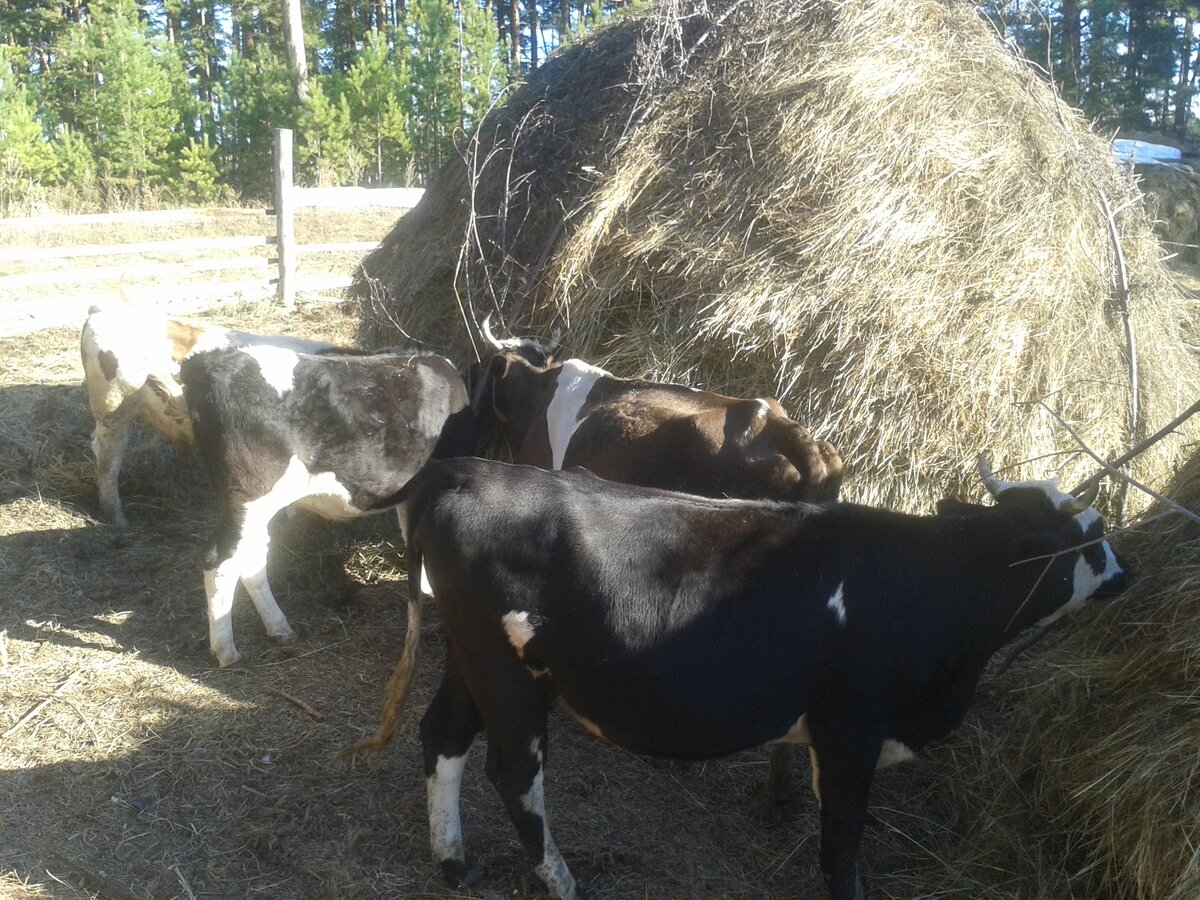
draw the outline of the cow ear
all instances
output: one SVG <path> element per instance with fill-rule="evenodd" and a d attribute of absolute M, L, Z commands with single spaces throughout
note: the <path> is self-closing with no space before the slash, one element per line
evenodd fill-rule
<path fill-rule="evenodd" d="M 1055 534 L 1048 532 L 1038 532 L 1033 534 L 1021 536 L 1013 541 L 1012 558 L 1015 562 L 1030 560 L 1044 564 L 1050 562 L 1048 558 L 1066 548 L 1065 542 Z"/>

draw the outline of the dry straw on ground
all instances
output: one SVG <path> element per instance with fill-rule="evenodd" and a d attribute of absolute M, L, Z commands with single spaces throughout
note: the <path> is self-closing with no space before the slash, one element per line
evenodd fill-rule
<path fill-rule="evenodd" d="M 1113 251 L 1098 198 L 1103 194 L 1115 212 L 1132 282 L 1143 429 L 1168 420 L 1198 393 L 1200 369 L 1179 332 L 1193 308 L 1170 284 L 1135 188 L 1112 164 L 1105 143 L 1055 97 L 1037 73 L 1008 53 L 987 22 L 958 0 L 905 3 L 820 0 L 713 3 L 682 0 L 644 18 L 621 22 L 553 59 L 487 121 L 464 155 L 434 178 L 424 200 L 365 262 L 362 284 L 371 340 L 392 340 L 397 328 L 465 355 L 470 349 L 466 324 L 498 306 L 514 331 L 548 333 L 555 324 L 567 325 L 567 350 L 627 375 L 653 375 L 742 394 L 776 393 L 797 418 L 837 443 L 849 465 L 848 497 L 925 510 L 932 497 L 978 487 L 964 479 L 977 450 L 992 450 L 999 465 L 1040 458 L 1016 474 L 1058 474 L 1072 483 L 1089 469 L 1078 457 L 1042 458 L 1072 445 L 1048 416 L 1023 402 L 1047 397 L 1100 451 L 1112 455 L 1130 442 L 1130 382 L 1121 325 L 1112 302 Z M 1139 476 L 1161 483 L 1179 459 L 1179 442 L 1171 440 L 1137 462 Z"/>

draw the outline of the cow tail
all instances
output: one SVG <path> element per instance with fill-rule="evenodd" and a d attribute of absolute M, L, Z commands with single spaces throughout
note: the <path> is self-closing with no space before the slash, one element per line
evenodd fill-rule
<path fill-rule="evenodd" d="M 420 552 L 410 543 L 408 555 L 409 572 L 408 619 L 403 652 L 390 677 L 377 731 L 375 735 L 339 752 L 335 758 L 353 757 L 360 753 L 372 755 L 380 751 L 390 743 L 403 723 L 407 701 L 412 687 L 416 666 L 421 627 L 421 598 L 420 575 L 422 562 Z"/>

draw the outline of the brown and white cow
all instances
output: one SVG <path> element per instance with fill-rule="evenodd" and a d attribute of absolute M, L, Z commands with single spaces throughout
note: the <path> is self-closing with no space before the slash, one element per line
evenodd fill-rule
<path fill-rule="evenodd" d="M 791 419 L 775 398 L 740 399 L 681 385 L 617 377 L 577 358 L 555 363 L 547 346 L 528 339 L 497 340 L 484 320 L 484 334 L 497 352 L 477 389 L 477 412 L 482 419 L 492 415 L 518 447 L 515 461 L 551 470 L 581 465 L 604 479 L 716 498 L 767 499 L 821 503 L 836 501 L 843 474 L 843 463 L 832 443 L 814 440 L 806 429 Z"/>
<path fill-rule="evenodd" d="M 788 417 L 780 403 L 773 398 L 740 399 L 677 384 L 620 378 L 576 358 L 557 364 L 552 357 L 558 339 L 548 345 L 532 339 L 497 339 L 485 318 L 482 332 L 496 352 L 472 396 L 481 420 L 491 415 L 518 446 L 516 462 L 552 470 L 580 466 L 608 480 L 714 498 L 763 499 L 824 504 L 836 501 L 843 476 L 843 462 L 831 442 L 814 440 L 806 429 Z M 791 748 L 782 746 L 772 749 L 766 792 L 769 799 L 780 804 L 792 795 Z"/>
<path fill-rule="evenodd" d="M 81 353 L 88 399 L 95 422 L 92 442 L 100 504 L 104 515 L 119 526 L 127 525 L 118 490 L 119 471 L 134 421 L 141 422 L 183 451 L 191 450 L 193 436 L 180 381 L 180 365 L 187 356 L 209 349 L 269 344 L 303 352 L 317 352 L 333 347 L 327 343 L 284 336 L 257 335 L 145 310 L 123 301 L 106 307 L 92 306 L 81 333 Z"/>

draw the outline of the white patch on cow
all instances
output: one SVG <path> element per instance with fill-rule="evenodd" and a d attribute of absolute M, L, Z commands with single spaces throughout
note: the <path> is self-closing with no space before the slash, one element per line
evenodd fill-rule
<path fill-rule="evenodd" d="M 547 409 L 547 423 L 553 469 L 561 469 L 570 440 L 580 425 L 579 415 L 596 381 L 603 377 L 609 377 L 609 372 L 576 359 L 570 359 L 562 365 L 556 383 L 555 393 Z"/>
<path fill-rule="evenodd" d="M 465 755 L 454 757 L 438 756 L 435 772 L 426 779 L 431 851 L 436 862 L 450 860 L 465 861 L 460 812 L 460 788 L 467 757 Z"/>
<path fill-rule="evenodd" d="M 359 517 L 365 514 L 363 510 L 353 504 L 350 493 L 333 472 L 310 473 L 297 458 L 293 456 L 293 460 L 301 465 L 307 478 L 306 496 L 297 501 L 298 505 L 327 519 L 336 520 L 345 520 Z"/>
<path fill-rule="evenodd" d="M 428 577 L 427 571 L 424 565 L 422 563 L 420 573 L 420 588 L 422 593 L 427 596 L 432 597 L 434 596 L 433 590 Z"/>
<path fill-rule="evenodd" d="M 1107 540 L 1101 543 L 1105 556 L 1105 565 L 1103 571 L 1097 573 L 1087 561 L 1082 552 L 1077 558 L 1073 574 L 1073 589 L 1071 598 L 1051 614 L 1040 619 L 1036 624 L 1043 627 L 1051 624 L 1067 614 L 1081 609 L 1096 590 L 1109 580 L 1124 573 Z"/>
<path fill-rule="evenodd" d="M 876 768 L 881 769 L 911 760 L 915 757 L 915 753 L 906 745 L 902 742 L 891 739 L 886 739 L 883 744 L 877 763 Z"/>
<path fill-rule="evenodd" d="M 837 586 L 834 593 L 827 602 L 828 609 L 833 612 L 840 625 L 845 626 L 847 622 L 847 615 L 844 600 L 844 581 Z"/>
<path fill-rule="evenodd" d="M 1044 493 L 1057 510 L 1062 510 L 1078 501 L 1076 497 L 1060 489 L 1056 479 L 1034 479 L 1018 482 L 1010 482 L 998 479 L 999 492 L 1016 487 L 1038 490 Z M 1092 513 L 1093 518 L 1088 518 L 1086 522 L 1091 523 L 1100 516 L 1089 509 L 1078 515 L 1075 519 L 1080 520 Z"/>
<path fill-rule="evenodd" d="M 519 612 L 514 610 L 503 615 L 502 621 L 508 640 L 520 656 L 523 656 L 524 646 L 534 637 L 535 631 L 528 612 L 524 611 Z"/>
<path fill-rule="evenodd" d="M 775 741 L 777 743 L 789 743 L 803 745 L 812 745 L 812 739 L 807 721 L 806 714 L 802 714 L 799 718 L 784 735 Z"/>
<path fill-rule="evenodd" d="M 220 349 L 225 349 L 240 344 L 248 344 L 253 342 L 249 340 L 235 340 L 234 335 L 245 338 L 258 337 L 250 335 L 245 335 L 215 326 L 206 326 L 197 338 L 195 342 L 184 356 L 185 359 L 200 353 Z"/>
<path fill-rule="evenodd" d="M 1100 521 L 1101 517 L 1099 513 L 1094 509 L 1090 507 L 1073 517 L 1079 526 L 1082 534 L 1088 534 L 1090 529 Z"/>
<path fill-rule="evenodd" d="M 294 371 L 299 362 L 299 355 L 291 349 L 269 345 L 253 345 L 240 348 L 242 352 L 250 356 L 258 363 L 262 377 L 278 394 L 281 398 L 294 387 Z"/>
<path fill-rule="evenodd" d="M 576 900 L 577 896 L 575 880 L 554 841 L 550 831 L 545 811 L 544 790 L 544 768 L 539 764 L 538 770 L 528 791 L 520 797 L 521 805 L 526 812 L 537 816 L 541 819 L 543 831 L 543 858 L 535 867 L 535 871 L 545 883 L 553 896 L 562 900 Z"/>

